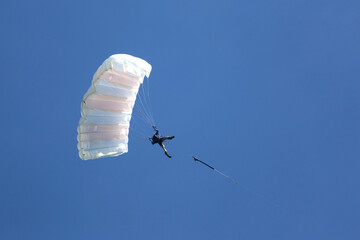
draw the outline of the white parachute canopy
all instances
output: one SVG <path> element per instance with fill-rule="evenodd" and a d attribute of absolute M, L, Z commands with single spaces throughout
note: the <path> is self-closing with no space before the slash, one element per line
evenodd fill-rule
<path fill-rule="evenodd" d="M 115 156 L 128 152 L 128 136 L 131 117 L 137 94 L 140 86 L 143 82 L 145 76 L 149 77 L 152 66 L 142 59 L 125 54 L 117 54 L 109 57 L 98 69 L 94 75 L 91 86 L 85 95 L 81 104 L 81 117 L 78 128 L 78 146 L 80 158 L 84 160 L 94 159 L 102 157 Z"/>

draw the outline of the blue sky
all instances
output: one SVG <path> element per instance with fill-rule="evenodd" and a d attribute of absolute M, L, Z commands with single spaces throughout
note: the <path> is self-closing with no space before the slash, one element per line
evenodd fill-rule
<path fill-rule="evenodd" d="M 360 5 L 359 1 L 153 1 L 91 1 L 1 1 L 0 6 L 0 69 L 2 76 L 0 83 L 2 108 L 0 122 L 2 127 L 0 169 L 0 239 L 252 239 L 360 239 L 359 176 L 360 164 L 360 67 Z M 80 103 L 98 66 L 108 57 L 116 53 L 126 53 L 145 59 L 154 67 L 149 79 L 151 98 L 155 120 L 162 133 L 177 136 L 167 147 L 173 158 L 168 160 L 160 148 L 130 134 L 129 153 L 118 157 L 83 162 L 78 156 L 76 130 L 80 115 Z M 229 175 L 245 186 L 237 185 L 207 168 L 192 161 L 190 155 L 195 155 Z"/>

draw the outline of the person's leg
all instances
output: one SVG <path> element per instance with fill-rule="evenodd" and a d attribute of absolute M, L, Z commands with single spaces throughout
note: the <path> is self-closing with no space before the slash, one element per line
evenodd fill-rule
<path fill-rule="evenodd" d="M 168 154 L 168 153 L 163 143 L 160 144 L 160 145 L 164 151 L 165 155 L 170 158 L 172 157 Z"/>
<path fill-rule="evenodd" d="M 163 142 L 165 140 L 170 140 L 174 138 L 174 136 L 169 137 L 171 136 L 164 136 L 166 137 L 162 137 Z"/>

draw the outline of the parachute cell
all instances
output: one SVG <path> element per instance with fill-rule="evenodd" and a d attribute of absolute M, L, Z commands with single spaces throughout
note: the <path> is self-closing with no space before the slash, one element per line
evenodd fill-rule
<path fill-rule="evenodd" d="M 127 152 L 128 150 L 128 136 L 131 117 L 137 94 L 140 86 L 143 82 L 145 76 L 148 77 L 151 71 L 151 65 L 141 59 L 125 54 L 116 54 L 108 58 L 98 69 L 94 75 L 91 86 L 85 95 L 81 104 L 81 117 L 78 128 L 78 146 L 80 158 L 84 160 L 94 159 L 102 157 L 117 156 Z"/>

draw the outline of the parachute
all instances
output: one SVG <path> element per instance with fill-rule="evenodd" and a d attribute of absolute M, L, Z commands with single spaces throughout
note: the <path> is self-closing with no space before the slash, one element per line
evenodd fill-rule
<path fill-rule="evenodd" d="M 79 155 L 81 159 L 86 160 L 112 156 L 117 156 L 128 152 L 128 137 L 131 117 L 133 109 L 140 86 L 143 83 L 145 75 L 148 79 L 152 68 L 150 64 L 139 58 L 125 54 L 115 54 L 106 59 L 93 76 L 92 84 L 84 96 L 81 105 L 81 118 L 78 127 L 78 145 Z"/>

